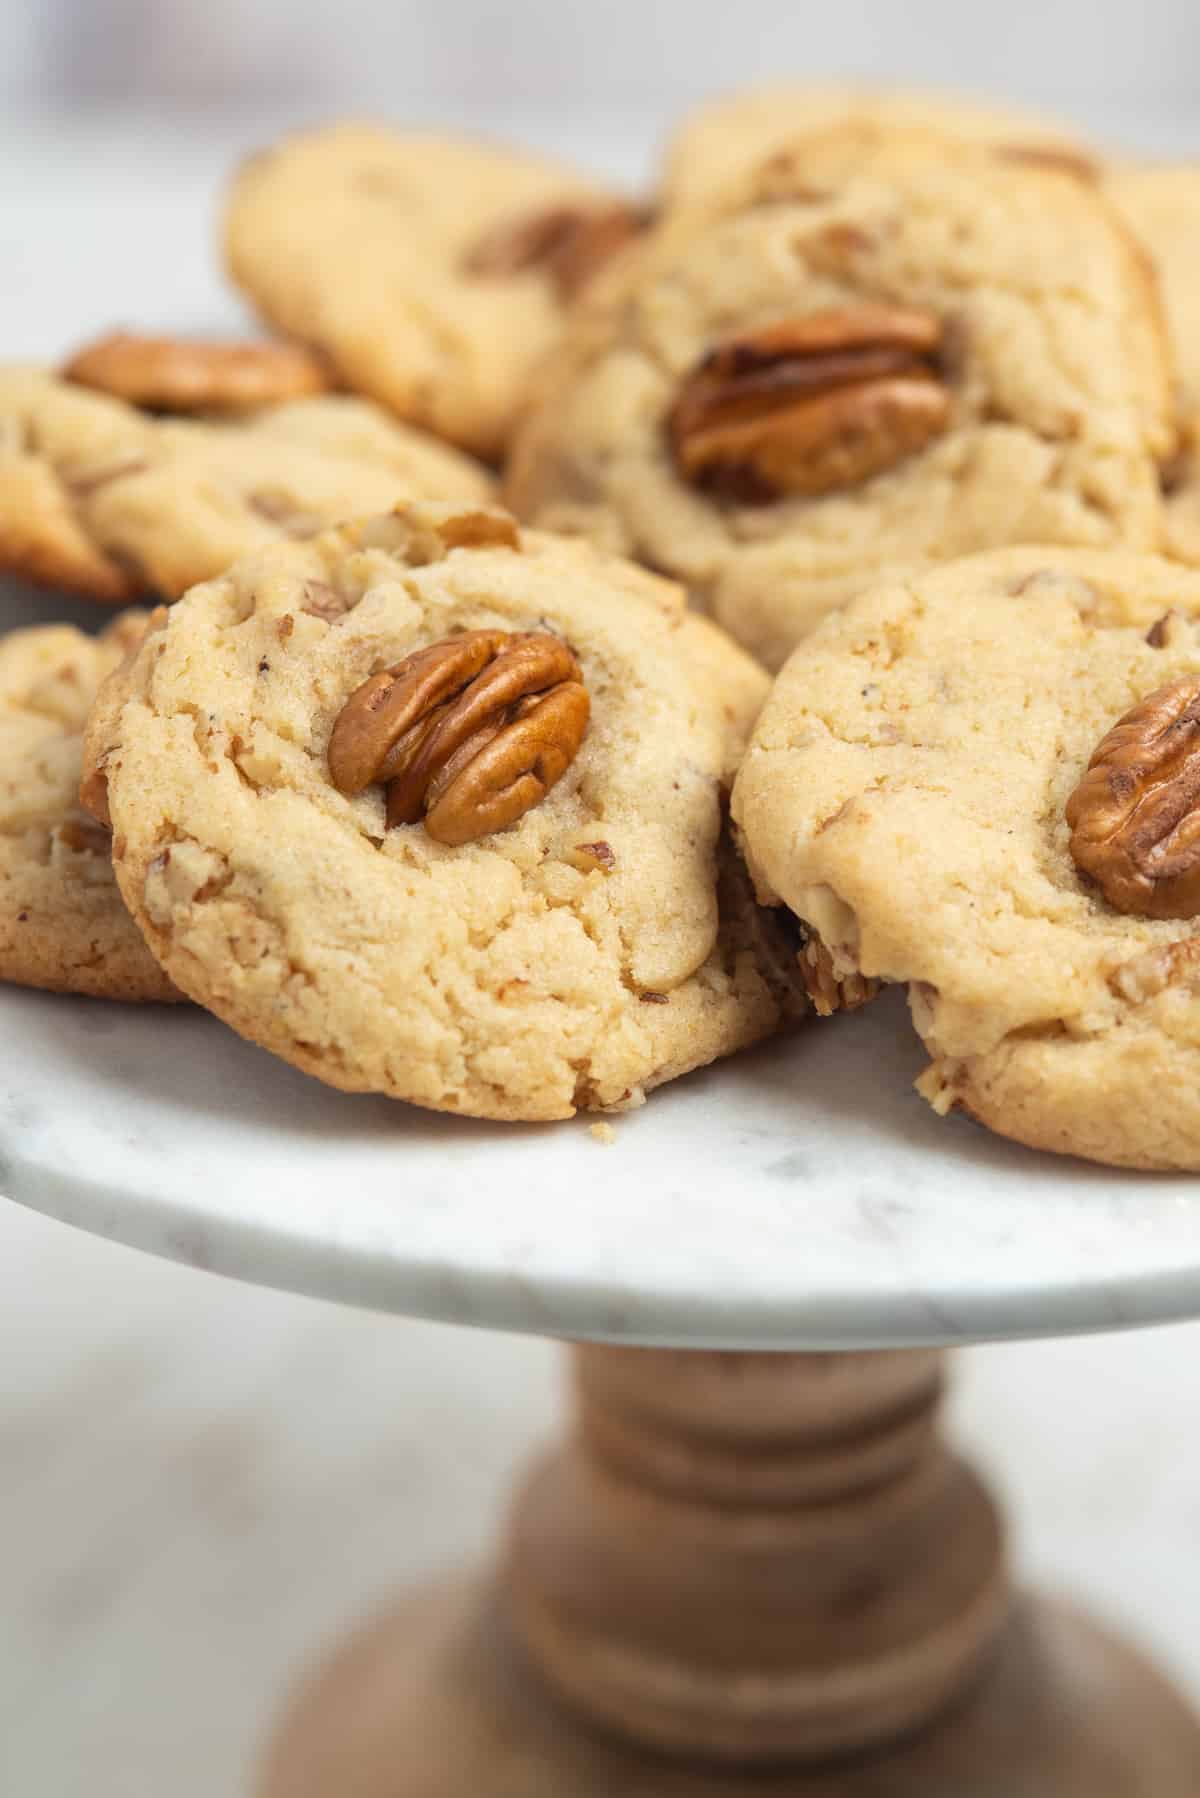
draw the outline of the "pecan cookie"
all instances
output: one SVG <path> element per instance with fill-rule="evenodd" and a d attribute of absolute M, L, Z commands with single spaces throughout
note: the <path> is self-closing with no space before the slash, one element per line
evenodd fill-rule
<path fill-rule="evenodd" d="M 797 934 L 756 940 L 745 887 L 720 849 L 723 793 L 768 684 L 760 670 L 708 623 L 686 614 L 678 588 L 580 545 L 520 532 L 505 512 L 412 507 L 254 556 L 184 598 L 98 703 L 89 735 L 89 802 L 112 818 L 120 889 L 176 983 L 244 1035 L 331 1084 L 494 1119 L 545 1119 L 638 1103 L 649 1088 L 760 1037 L 807 1007 Z M 730 897 L 722 920 L 717 898 L 721 873 Z"/>
<path fill-rule="evenodd" d="M 96 639 L 60 625 L 14 631 L 0 639 L 0 979 L 48 989 L 130 1001 L 168 1000 L 179 996 L 150 953 L 123 904 L 113 877 L 110 835 L 79 807 L 79 794 L 84 724 L 99 685 L 142 640 L 147 614 L 128 611 Z"/>
<path fill-rule="evenodd" d="M 939 1112 L 962 1108 L 999 1132 L 1035 1147 L 1129 1167 L 1200 1170 L 1200 575 L 1159 558 L 1123 553 L 1014 547 L 876 588 L 821 625 L 788 662 L 759 723 L 734 791 L 733 807 L 762 895 L 777 898 L 820 935 L 837 973 L 909 984 L 912 1017 L 933 1059 L 918 1088 Z"/>
<path fill-rule="evenodd" d="M 509 503 L 536 526 L 577 531 L 687 582 L 697 602 L 773 667 L 821 616 L 879 578 L 1014 541 L 1160 549 L 1165 525 L 1156 463 L 1174 444 L 1165 340 L 1144 262 L 1094 186 L 1062 172 L 929 135 L 858 127 L 804 141 L 702 211 L 665 221 L 641 253 L 604 278 L 543 375 L 537 402 L 518 437 L 507 482 Z"/>
<path fill-rule="evenodd" d="M 826 131 L 849 122 L 891 128 L 930 130 L 959 139 L 992 145 L 1018 158 L 1040 159 L 1087 177 L 1097 171 L 1091 152 L 1079 136 L 1066 127 L 1021 110 L 947 93 L 851 86 L 823 87 L 795 82 L 735 92 L 704 104 L 684 119 L 667 146 L 662 193 L 666 207 L 684 207 L 703 201 L 802 134 Z"/>
<path fill-rule="evenodd" d="M 535 361 L 558 339 L 567 305 L 601 263 L 641 228 L 638 211 L 552 162 L 493 145 L 344 123 L 289 138 L 243 165 L 229 197 L 225 230 L 226 256 L 233 277 L 272 324 L 324 351 L 348 385 L 435 432 L 487 457 L 502 450 Z"/>
<path fill-rule="evenodd" d="M 171 598 L 227 567 L 236 557 L 283 538 L 310 534 L 346 517 L 412 496 L 484 502 L 491 492 L 491 477 L 469 458 L 385 416 L 365 401 L 331 395 L 288 403 L 230 422 L 159 418 L 37 368 L 0 366 L 0 570 L 103 601 L 123 602 L 152 592 Z"/>

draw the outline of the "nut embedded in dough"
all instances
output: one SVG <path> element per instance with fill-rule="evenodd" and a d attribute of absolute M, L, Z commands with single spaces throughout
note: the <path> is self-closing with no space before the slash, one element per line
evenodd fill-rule
<path fill-rule="evenodd" d="M 649 223 L 649 211 L 621 202 L 606 206 L 558 205 L 504 220 L 489 229 L 468 251 L 462 265 L 468 275 L 483 278 L 507 276 L 538 268 L 551 277 L 563 302 L 571 302 L 613 256 L 640 236 Z"/>
<path fill-rule="evenodd" d="M 944 330 L 936 315 L 908 308 L 867 305 L 799 316 L 723 342 L 709 352 L 684 382 L 669 421 L 672 448 L 682 476 L 701 488 L 747 503 L 767 503 L 785 494 L 819 495 L 858 485 L 925 447 L 950 421 L 950 395 L 936 367 Z"/>
<path fill-rule="evenodd" d="M 386 786 L 388 827 L 424 821 L 428 835 L 445 844 L 464 844 L 512 824 L 545 796 L 575 758 L 587 726 L 590 704 L 576 657 L 564 642 L 549 632 L 519 633 L 480 630 L 465 633 L 417 652 L 393 668 L 371 677 L 352 694 L 335 723 L 329 750 L 330 772 L 339 791 L 351 796 L 377 781 Z"/>
<path fill-rule="evenodd" d="M 1124 715 L 1101 741 L 1066 806 L 1066 819 L 1072 830 L 1070 849 L 1076 865 L 1097 884 L 1117 911 L 1157 918 L 1191 918 L 1200 913 L 1200 677 L 1188 674 L 1158 689 Z M 1156 625 L 1146 639 L 1155 647 Z"/>

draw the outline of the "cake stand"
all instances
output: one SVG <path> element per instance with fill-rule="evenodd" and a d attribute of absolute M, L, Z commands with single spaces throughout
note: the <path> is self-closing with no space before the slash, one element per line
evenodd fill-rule
<path fill-rule="evenodd" d="M 578 1411 L 565 1439 L 536 1465 L 515 1505 L 497 1571 L 409 1596 L 342 1651 L 297 1700 L 264 1762 L 261 1798 L 1096 1798 L 1195 1798 L 1200 1791 L 1200 1727 L 1172 1689 L 1133 1651 L 1074 1612 L 1012 1593 L 996 1505 L 935 1430 L 944 1347 L 967 1340 L 1132 1325 L 1200 1313 L 1200 1185 L 1183 1179 L 1126 1175 L 1022 1152 L 967 1123 L 937 1121 L 910 1089 L 922 1057 L 899 996 L 681 1081 L 613 1125 L 502 1126 L 460 1121 L 322 1088 L 190 1009 L 120 1007 L 0 990 L 0 1187 L 12 1198 L 82 1227 L 197 1266 L 371 1307 L 573 1339 Z"/>

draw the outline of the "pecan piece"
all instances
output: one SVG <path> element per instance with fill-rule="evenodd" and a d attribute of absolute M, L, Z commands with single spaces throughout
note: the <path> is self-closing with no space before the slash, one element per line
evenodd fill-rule
<path fill-rule="evenodd" d="M 879 990 L 879 982 L 856 972 L 839 977 L 835 972 L 833 958 L 819 936 L 808 927 L 807 940 L 797 955 L 802 981 L 816 1012 L 823 1018 L 839 1012 L 859 1009 L 875 997 Z"/>
<path fill-rule="evenodd" d="M 1190 918 L 1200 913 L 1200 676 L 1188 675 L 1159 688 L 1125 714 L 1099 743 L 1084 775 L 1067 802 L 1066 819 L 1071 828 L 1070 851 L 1078 869 L 1097 883 L 1107 900 L 1117 911 L 1159 918 Z"/>
<path fill-rule="evenodd" d="M 935 314 L 898 307 L 865 305 L 788 319 L 716 345 L 685 380 L 668 419 L 668 434 L 676 465 L 686 480 L 719 496 L 745 503 L 766 503 L 786 494 L 816 496 L 861 484 L 923 448 L 950 423 L 950 392 L 938 368 L 944 328 Z"/>
<path fill-rule="evenodd" d="M 298 343 L 260 342 L 227 344 L 172 338 L 157 338 L 117 332 L 95 340 L 76 353 L 62 368 L 63 379 L 109 394 L 143 409 L 174 413 L 212 412 L 237 414 L 327 391 L 334 385 L 329 365 L 315 352 Z"/>
<path fill-rule="evenodd" d="M 350 696 L 335 723 L 328 750 L 330 772 L 337 789 L 350 797 L 376 782 L 386 784 L 388 827 L 424 821 L 427 833 L 441 843 L 459 845 L 508 827 L 540 801 L 573 762 L 588 724 L 590 703 L 577 659 L 567 645 L 549 632 L 514 633 L 479 629 L 421 649 L 392 668 L 369 678 Z"/>
<path fill-rule="evenodd" d="M 71 815 L 59 827 L 56 834 L 59 842 L 75 853 L 104 854 L 111 856 L 111 832 L 92 816 Z"/>
<path fill-rule="evenodd" d="M 462 267 L 470 276 L 498 277 L 540 268 L 551 277 L 562 300 L 570 302 L 608 260 L 646 229 L 651 219 L 648 211 L 622 202 L 605 207 L 558 205 L 502 221 L 488 232 L 467 252 Z"/>

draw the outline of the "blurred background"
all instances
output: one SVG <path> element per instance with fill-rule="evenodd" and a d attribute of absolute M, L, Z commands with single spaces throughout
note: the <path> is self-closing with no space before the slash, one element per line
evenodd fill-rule
<path fill-rule="evenodd" d="M 1165 137 L 1194 123 L 1200 86 L 1200 13 L 1192 0 L 1143 0 L 1136 6 L 1081 0 L 984 9 L 947 0 L 859 0 L 843 5 L 824 0 L 745 0 L 724 7 L 702 0 L 607 0 L 593 6 L 550 0 L 361 0 L 181 0 L 8 0 L 0 9 L 0 97 L 10 103 L 149 105 L 307 110 L 348 102 L 408 115 L 433 113 L 472 120 L 534 114 L 585 128 L 599 119 L 607 135 L 617 118 L 653 136 L 667 112 L 729 83 L 810 74 L 968 85 L 1062 107 L 1102 129 L 1134 123 Z"/>
<path fill-rule="evenodd" d="M 552 1346 L 363 1316 L 157 1263 L 0 1204 L 0 1791 L 7 1798 L 233 1798 L 246 1791 L 255 1747 L 294 1675 L 402 1582 L 488 1546 L 513 1469 L 557 1416 L 557 1355 Z M 186 330 L 236 328 L 243 314 L 223 282 L 212 245 L 221 188 L 235 157 L 284 126 L 347 108 L 513 135 L 638 182 L 652 179 L 654 150 L 673 114 L 706 93 L 760 79 L 839 77 L 962 86 L 1064 113 L 1117 146 L 1200 155 L 1200 9 L 1193 0 L 979 7 L 948 0 L 737 0 L 605 0 L 592 7 L 541 0 L 0 0 L 0 356 L 52 355 L 117 321 Z M 1200 1326 L 1097 1340 L 981 1350 L 961 1358 L 955 1427 L 1012 1498 L 1021 1566 L 1043 1581 L 1086 1597 L 1148 1644 L 1200 1699 L 1200 1450 L 1191 1423 L 1200 1401 Z"/>

